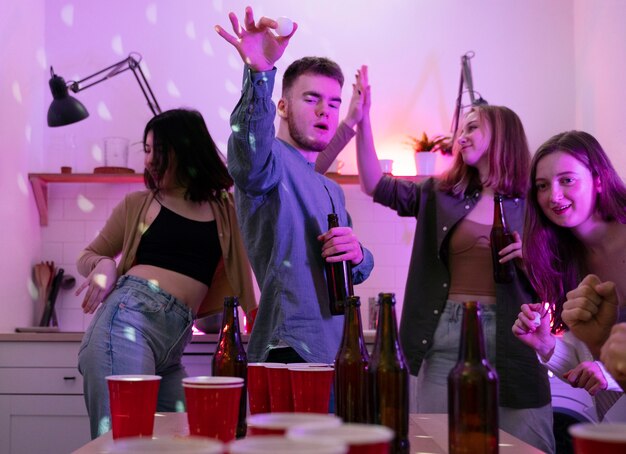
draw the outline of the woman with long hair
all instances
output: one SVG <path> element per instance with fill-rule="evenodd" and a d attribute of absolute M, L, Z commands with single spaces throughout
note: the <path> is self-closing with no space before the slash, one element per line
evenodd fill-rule
<path fill-rule="evenodd" d="M 86 280 L 77 290 L 77 294 L 87 289 L 82 306 L 85 313 L 96 313 L 83 339 L 79 352 L 79 369 L 84 378 L 85 399 L 90 419 L 92 439 L 111 428 L 108 390 L 105 377 L 109 375 L 142 374 L 161 375 L 157 411 L 181 411 L 184 407 L 184 394 L 181 381 L 186 375 L 181 359 L 184 349 L 191 339 L 194 318 L 222 311 L 224 296 L 238 296 L 244 310 L 255 308 L 250 268 L 237 223 L 232 195 L 228 191 L 233 182 L 200 113 L 192 110 L 177 109 L 164 112 L 151 119 L 144 129 L 145 170 L 144 177 L 147 190 L 129 193 L 114 210 L 102 230 L 79 256 L 77 267 Z"/>
<path fill-rule="evenodd" d="M 370 95 L 366 71 L 361 70 L 359 82 L 367 97 L 364 114 L 357 131 L 357 161 L 362 189 L 377 202 L 394 209 L 399 216 L 414 216 L 417 220 L 413 248 L 408 274 L 400 330 L 401 341 L 412 375 L 417 375 L 417 411 L 423 413 L 447 413 L 447 377 L 458 358 L 463 301 L 476 300 L 482 302 L 482 319 L 488 357 L 499 376 L 499 420 L 501 428 L 545 452 L 554 452 L 551 399 L 547 373 L 540 364 L 533 350 L 518 341 L 510 330 L 521 305 L 535 300 L 535 295 L 519 263 L 521 256 L 521 233 L 523 225 L 524 196 L 527 190 L 530 155 L 523 126 L 518 116 L 508 107 L 484 105 L 475 106 L 465 115 L 453 147 L 456 157 L 450 170 L 440 177 L 431 177 L 417 183 L 382 174 L 374 147 L 368 111 Z M 501 263 L 515 262 L 511 283 L 495 283 L 489 237 L 494 217 L 494 194 L 501 194 L 508 224 L 514 232 L 514 242 L 498 252 Z"/>
<path fill-rule="evenodd" d="M 542 302 L 548 306 L 548 312 L 542 304 L 523 305 L 512 332 L 522 341 L 536 350 L 542 360 L 555 374 L 575 387 L 585 388 L 597 400 L 603 390 L 621 390 L 599 361 L 595 361 L 602 343 L 589 349 L 569 331 L 564 319 L 564 304 L 584 293 L 587 297 L 599 301 L 608 298 L 622 302 L 626 293 L 626 188 L 598 141 L 591 134 L 581 131 L 569 131 L 555 135 L 539 147 L 531 162 L 530 188 L 527 206 L 523 253 L 529 277 Z M 597 417 L 602 421 L 608 409 L 596 404 Z M 604 333 L 595 331 L 605 340 L 611 327 L 607 326 Z M 554 334 L 566 331 L 562 338 Z M 569 322 L 569 328 L 578 329 Z"/>

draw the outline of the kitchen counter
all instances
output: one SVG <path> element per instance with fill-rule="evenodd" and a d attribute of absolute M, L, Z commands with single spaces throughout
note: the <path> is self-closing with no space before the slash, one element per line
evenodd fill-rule
<path fill-rule="evenodd" d="M 84 332 L 48 332 L 32 333 L 28 332 L 12 333 L 0 333 L 0 342 L 81 342 Z M 195 334 L 192 339 L 192 343 L 216 343 L 219 336 L 218 334 Z M 373 343 L 375 338 L 375 330 L 364 330 L 364 338 L 366 343 Z M 243 333 L 242 337 L 245 343 L 249 340 L 249 335 Z"/>
<path fill-rule="evenodd" d="M 439 453 L 444 454 L 448 452 L 448 421 L 447 414 L 411 414 L 409 421 L 409 440 L 411 444 L 411 452 Z M 154 435 L 162 437 L 187 437 L 189 432 L 186 413 L 155 413 Z M 500 429 L 499 438 L 500 452 L 505 453 L 528 454 L 536 454 L 542 452 Z M 77 450 L 72 454 L 82 454 L 109 453 L 113 451 L 114 445 L 111 432 L 108 432 L 91 441 Z"/>

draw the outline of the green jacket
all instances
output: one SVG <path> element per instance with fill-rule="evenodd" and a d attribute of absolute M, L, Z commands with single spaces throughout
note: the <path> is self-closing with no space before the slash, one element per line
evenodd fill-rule
<path fill-rule="evenodd" d="M 417 221 L 401 319 L 400 334 L 402 346 L 412 374 L 417 375 L 426 352 L 431 348 L 434 334 L 448 297 L 450 275 L 447 263 L 449 236 L 455 225 L 473 209 L 480 198 L 480 190 L 458 197 L 439 190 L 436 179 L 430 178 L 417 184 L 409 181 L 384 176 L 376 188 L 373 201 L 394 209 L 401 216 L 414 216 Z M 516 319 L 522 304 L 536 302 L 537 297 L 523 271 L 518 270 L 511 284 L 496 284 L 496 368 L 499 378 L 499 405 L 512 408 L 537 408 L 548 404 L 551 400 L 547 371 L 538 361 L 536 353 L 513 335 L 511 328 Z M 504 199 L 504 207 L 509 227 L 512 231 L 523 232 L 524 203 L 523 199 Z"/>

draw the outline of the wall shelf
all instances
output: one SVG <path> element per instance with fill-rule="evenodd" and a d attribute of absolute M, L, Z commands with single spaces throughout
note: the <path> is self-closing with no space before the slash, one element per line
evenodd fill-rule
<path fill-rule="evenodd" d="M 39 214 L 41 226 L 48 226 L 48 183 L 111 183 L 115 184 L 126 183 L 139 183 L 143 182 L 143 174 L 135 173 L 119 173 L 115 174 L 95 173 L 70 173 L 66 174 L 44 173 L 30 173 L 29 177 Z"/>
<path fill-rule="evenodd" d="M 30 173 L 29 178 L 33 191 L 40 218 L 40 226 L 48 226 L 48 184 L 53 183 L 107 183 L 112 184 L 139 183 L 143 183 L 143 174 L 135 173 L 70 173 L 66 174 L 60 173 Z M 328 173 L 325 175 L 342 185 L 359 184 L 359 180 L 358 175 L 346 175 L 334 173 Z M 419 176 L 401 176 L 400 178 L 407 179 L 413 181 L 420 181 L 426 177 Z"/>

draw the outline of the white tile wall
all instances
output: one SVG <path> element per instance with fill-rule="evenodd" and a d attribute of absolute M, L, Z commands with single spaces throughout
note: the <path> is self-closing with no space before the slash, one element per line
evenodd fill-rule
<path fill-rule="evenodd" d="M 94 184 L 57 183 L 48 185 L 49 197 L 49 225 L 42 227 L 43 251 L 42 260 L 52 260 L 68 274 L 75 276 L 79 284 L 83 279 L 76 271 L 75 262 L 79 252 L 95 237 L 113 209 L 127 192 L 143 189 L 143 184 Z M 370 198 L 362 193 L 358 185 L 344 185 L 347 206 L 353 220 L 354 231 L 365 246 L 373 252 L 375 259 L 375 267 L 369 279 L 355 288 L 355 293 L 361 297 L 364 328 L 368 328 L 368 299 L 377 297 L 379 292 L 396 292 L 398 317 L 401 311 L 408 266 L 412 246 L 415 223 L 414 218 L 401 218 L 387 208 L 374 204 Z M 92 316 L 83 314 L 80 308 L 83 297 L 74 295 L 75 288 L 71 290 L 60 290 L 57 302 L 57 313 L 61 329 L 67 331 L 82 331 L 87 328 Z"/>

